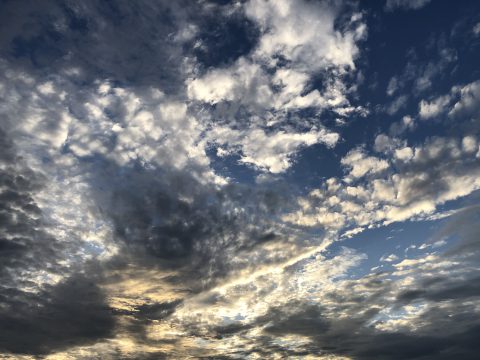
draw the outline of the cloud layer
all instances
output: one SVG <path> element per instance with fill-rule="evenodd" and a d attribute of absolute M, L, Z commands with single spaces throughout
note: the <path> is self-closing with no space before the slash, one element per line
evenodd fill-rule
<path fill-rule="evenodd" d="M 194 358 L 217 359 L 475 359 L 478 353 L 479 275 L 480 83 L 473 62 L 480 50 L 476 34 L 475 4 L 450 16 L 435 2 L 389 0 L 378 5 L 351 2 L 268 0 L 177 2 L 86 1 L 82 2 L 48 0 L 40 4 L 28 1 L 7 1 L 0 5 L 0 357 L 7 359 L 185 359 Z M 406 13 L 419 36 L 407 43 L 396 31 L 404 30 Z M 424 21 L 426 16 L 446 19 L 441 28 Z"/>

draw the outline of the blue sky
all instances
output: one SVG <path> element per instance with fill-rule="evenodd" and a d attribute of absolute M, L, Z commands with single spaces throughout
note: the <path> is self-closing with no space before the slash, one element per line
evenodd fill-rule
<path fill-rule="evenodd" d="M 305 0 L 185 1 L 130 1 L 4 0 L 0 7 L 0 358 L 13 359 L 476 359 L 478 352 L 480 295 L 479 198 L 480 180 L 480 5 L 477 1 L 411 0 L 352 1 Z"/>

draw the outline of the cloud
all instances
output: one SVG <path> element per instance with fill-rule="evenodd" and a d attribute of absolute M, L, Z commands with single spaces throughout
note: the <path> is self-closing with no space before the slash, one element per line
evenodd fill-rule
<path fill-rule="evenodd" d="M 94 283 L 80 276 L 74 276 L 46 291 L 36 294 L 25 292 L 14 292 L 10 294 L 7 307 L 0 312 L 0 319 L 2 323 L 0 348 L 13 353 L 43 355 L 69 347 L 76 344 L 85 344 L 92 343 L 112 335 L 114 324 L 114 319 L 110 310 L 106 304 L 104 295 Z"/>
<path fill-rule="evenodd" d="M 435 99 L 431 102 L 429 102 L 422 100 L 419 105 L 419 116 L 424 119 L 435 117 L 444 112 L 446 108 L 449 104 L 451 100 L 450 96 L 442 96 L 444 97 L 439 97 Z"/>
<path fill-rule="evenodd" d="M 289 1 L 267 2 L 255 0 L 248 3 L 246 7 L 246 14 L 257 22 L 264 33 L 255 52 L 256 57 L 269 59 L 277 55 L 283 55 L 287 61 L 292 61 L 294 67 L 301 69 L 305 66 L 317 68 L 330 64 L 337 66 L 345 66 L 354 67 L 353 60 L 356 55 L 357 49 L 353 42 L 364 35 L 365 27 L 361 26 L 354 31 L 350 31 L 346 34 L 336 33 L 333 27 L 333 22 L 338 10 L 325 4 L 312 4 L 304 2 L 294 3 Z"/>
<path fill-rule="evenodd" d="M 337 133 L 329 132 L 323 129 L 317 131 L 313 129 L 305 133 L 300 133 L 284 131 L 279 131 L 269 134 L 260 129 L 255 129 L 244 133 L 226 128 L 216 128 L 212 133 L 212 142 L 234 148 L 239 147 L 241 154 L 240 162 L 253 165 L 255 168 L 272 173 L 278 173 L 286 171 L 291 165 L 293 161 L 293 156 L 303 147 L 319 143 L 323 143 L 329 147 L 334 147 L 340 137 Z M 225 150 L 220 154 L 224 156 L 235 152 L 235 150 Z"/>
<path fill-rule="evenodd" d="M 390 131 L 389 129 L 390 135 L 391 135 L 395 137 L 401 135 L 408 130 L 412 130 L 414 129 L 416 125 L 415 121 L 411 116 L 407 115 L 403 117 L 401 121 L 395 122 L 390 126 Z"/>
<path fill-rule="evenodd" d="M 432 89 L 433 84 L 439 84 L 439 80 L 446 80 L 448 74 L 454 71 L 455 67 L 458 63 L 458 50 L 456 49 L 455 38 L 451 37 L 447 41 L 444 36 L 432 36 L 424 45 L 428 52 L 428 56 L 424 56 L 421 51 L 415 48 L 410 49 L 407 56 L 408 60 L 403 70 L 400 74 L 392 76 L 386 86 L 386 92 L 388 96 L 398 95 L 397 99 L 394 100 L 384 107 L 393 114 L 396 108 L 400 109 L 405 103 L 405 95 L 399 95 L 405 88 L 410 96 L 417 97 Z M 402 104 L 399 99 L 404 99 Z"/>
<path fill-rule="evenodd" d="M 393 115 L 395 114 L 407 105 L 408 96 L 406 95 L 402 95 L 400 96 L 399 96 L 395 99 L 387 106 L 386 105 L 385 110 L 389 115 Z"/>
<path fill-rule="evenodd" d="M 388 11 L 392 11 L 396 9 L 402 9 L 407 10 L 412 9 L 414 10 L 419 9 L 427 5 L 430 1 L 431 0 L 387 0 L 385 5 L 385 9 Z"/>
<path fill-rule="evenodd" d="M 473 30 L 472 30 L 475 35 L 478 36 L 480 33 L 480 23 L 477 23 L 473 28 Z"/>
<path fill-rule="evenodd" d="M 60 4 L 55 1 L 49 1 L 41 6 L 29 1 L 28 7 L 23 3 L 7 3 L 2 14 L 5 31 L 2 31 L 2 56 L 29 72 L 32 69 L 55 73 L 59 70 L 70 71 L 85 81 L 93 81 L 99 77 L 112 78 L 122 83 L 150 85 L 161 84 L 162 88 L 171 91 L 178 91 L 177 85 L 181 84 L 182 64 L 176 60 L 181 57 L 181 48 L 170 34 L 182 31 L 189 21 L 189 11 L 200 13 L 201 9 L 195 5 L 183 6 L 179 3 L 159 2 L 154 5 L 146 1 L 133 5 L 126 2 L 107 4 L 100 1 L 93 1 L 83 4 Z M 138 31 L 130 31 L 133 27 Z"/>
<path fill-rule="evenodd" d="M 452 87 L 449 94 L 444 95 L 434 98 L 430 102 L 422 100 L 419 105 L 419 113 L 420 117 L 425 119 L 435 117 L 444 114 L 448 114 L 449 117 L 454 118 L 476 117 L 479 107 L 480 84 L 478 80 L 465 85 L 459 85 Z"/>
<path fill-rule="evenodd" d="M 393 262 L 397 260 L 398 260 L 398 256 L 395 255 L 395 254 L 391 254 L 387 256 L 385 255 L 380 258 L 380 261 L 387 262 Z"/>
<path fill-rule="evenodd" d="M 81 244 L 76 238 L 65 241 L 59 235 L 59 229 L 52 228 L 52 218 L 46 214 L 39 196 L 46 186 L 47 178 L 29 167 L 17 152 L 16 145 L 12 140 L 12 133 L 1 129 L 0 134 L 1 159 L 2 163 L 1 178 L 2 190 L 0 194 L 2 201 L 0 212 L 0 256 L 1 260 L 0 275 L 2 282 L 0 320 L 2 324 L 0 331 L 0 348 L 4 351 L 23 354 L 45 354 L 77 344 L 88 344 L 110 335 L 114 325 L 114 320 L 106 304 L 104 295 L 94 282 L 78 274 L 70 274 L 79 267 L 69 261 L 68 256 L 81 256 Z"/>
<path fill-rule="evenodd" d="M 389 82 L 387 86 L 387 95 L 391 96 L 397 91 L 399 86 L 398 81 L 399 80 L 395 77 L 392 77 Z"/>
<path fill-rule="evenodd" d="M 368 226 L 379 223 L 387 224 L 432 214 L 438 206 L 448 201 L 471 194 L 478 189 L 478 161 L 475 151 L 475 137 L 459 138 L 430 138 L 422 146 L 410 147 L 399 141 L 380 133 L 375 141 L 376 151 L 391 153 L 390 159 L 382 159 L 366 154 L 364 150 L 358 149 L 351 150 L 341 161 L 349 173 L 342 179 L 332 178 L 325 182 L 322 188 L 312 190 L 308 196 L 298 201 L 298 211 L 283 215 L 284 220 L 305 226 L 326 226 L 333 229 L 349 225 L 354 228 Z"/>
<path fill-rule="evenodd" d="M 434 79 L 456 60 L 456 51 L 438 51 L 446 62 L 431 60 L 390 79 L 386 95 L 397 96 L 384 108 L 393 116 L 422 92 L 419 117 L 458 122 L 454 132 L 443 128 L 438 136 L 423 131 L 430 125 L 410 116 L 379 125 L 374 120 L 360 134 L 356 118 L 369 115 L 369 104 L 360 92 L 367 60 L 360 57 L 371 14 L 352 3 L 253 0 L 242 2 L 204 1 L 192 4 L 185 2 L 84 2 L 6 3 L 1 16 L 0 111 L 0 351 L 5 358 L 145 359 L 180 358 L 304 358 L 355 359 L 468 358 L 478 353 L 478 213 L 476 205 L 451 210 L 452 201 L 465 197 L 474 204 L 479 187 L 478 100 L 477 81 L 455 86 L 445 94 L 428 94 Z M 406 220 L 428 220 L 440 230 L 405 249 L 383 247 L 364 253 L 354 237 L 367 230 Z M 249 167 L 258 182 L 244 180 L 242 175 L 225 177 L 232 162 Z M 387 8 L 419 8 L 427 2 L 387 1 Z M 311 159 L 325 151 L 328 158 L 318 175 Z M 300 157 L 308 169 L 288 172 Z M 322 152 L 305 152 L 301 151 L 316 144 Z M 412 95 L 402 95 L 408 83 L 414 89 Z M 346 238 L 352 249 L 337 242 Z"/>
<path fill-rule="evenodd" d="M 350 168 L 350 175 L 354 178 L 362 177 L 367 174 L 374 174 L 385 170 L 390 166 L 385 160 L 370 156 L 368 156 L 360 149 L 356 149 L 349 152 L 341 161 L 342 165 Z"/>
<path fill-rule="evenodd" d="M 480 81 L 475 81 L 464 86 L 454 87 L 452 90 L 453 93 L 459 93 L 460 98 L 458 102 L 455 103 L 449 112 L 449 116 L 456 117 L 476 116 L 480 108 Z"/>
<path fill-rule="evenodd" d="M 345 115 L 365 110 L 360 107 L 352 107 L 347 97 L 350 92 L 343 79 L 355 72 L 354 60 L 358 57 L 359 50 L 357 44 L 366 36 L 366 29 L 360 13 L 352 13 L 351 18 L 345 21 L 342 31 L 335 28 L 335 21 L 341 7 L 325 3 L 316 4 L 305 2 L 294 3 L 290 1 L 273 2 L 251 1 L 244 4 L 245 16 L 259 28 L 259 38 L 249 53 L 241 56 L 228 66 L 195 73 L 186 82 L 188 96 L 203 111 L 208 111 L 210 115 L 210 125 L 232 132 L 232 136 L 220 139 L 223 145 L 221 153 L 234 153 L 239 145 L 239 138 L 247 138 L 251 135 L 264 138 L 265 155 L 260 155 L 252 142 L 242 141 L 243 163 L 252 164 L 259 170 L 276 173 L 284 171 L 291 165 L 290 158 L 303 147 L 325 142 L 330 145 L 335 142 L 333 131 L 327 141 L 319 131 L 315 119 L 303 116 L 302 111 L 310 109 L 318 113 L 330 108 Z M 277 142 L 272 139 L 285 139 L 284 149 L 277 149 Z M 297 128 L 290 126 L 292 116 L 300 120 Z M 274 163 L 266 158 L 277 156 L 281 157 Z M 212 142 L 221 142 L 214 138 Z M 269 133 L 274 135 L 259 135 Z"/>

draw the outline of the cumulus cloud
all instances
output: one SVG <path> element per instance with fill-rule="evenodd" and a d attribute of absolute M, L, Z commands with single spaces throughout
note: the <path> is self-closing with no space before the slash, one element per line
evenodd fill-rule
<path fill-rule="evenodd" d="M 479 103 L 480 85 L 479 81 L 475 81 L 465 85 L 459 85 L 452 87 L 449 94 L 443 95 L 435 98 L 430 101 L 422 100 L 419 105 L 419 113 L 420 117 L 425 119 L 435 117 L 444 114 L 448 114 L 449 117 L 456 118 L 461 117 L 463 118 L 472 116 L 476 118 L 479 108 Z"/>
<path fill-rule="evenodd" d="M 469 194 L 479 189 L 478 177 L 479 165 L 475 151 L 476 141 L 474 137 L 469 136 L 460 139 L 452 138 L 432 138 L 423 145 L 415 147 L 409 147 L 401 143 L 397 143 L 385 135 L 378 135 L 376 142 L 377 151 L 388 152 L 392 155 L 390 161 L 367 155 L 364 151 L 356 149 L 348 153 L 340 162 L 350 171 L 343 179 L 331 178 L 321 189 L 313 190 L 306 199 L 300 201 L 298 212 L 284 215 L 284 219 L 299 224 L 311 226 L 319 225 L 336 228 L 349 224 L 353 227 L 368 226 L 379 222 L 384 224 L 432 214 L 439 205 Z M 340 219 L 333 222 L 329 220 L 334 215 Z M 368 178 L 363 182 L 359 181 L 365 174 Z"/>
<path fill-rule="evenodd" d="M 341 163 L 346 166 L 351 168 L 350 173 L 351 177 L 357 178 L 361 177 L 367 174 L 374 174 L 382 171 L 388 168 L 389 164 L 385 160 L 377 158 L 372 156 L 367 156 L 361 149 L 357 149 L 350 152 L 343 158 L 342 157 Z"/>
<path fill-rule="evenodd" d="M 305 133 L 300 133 L 284 131 L 279 131 L 269 134 L 260 129 L 254 129 L 248 132 L 243 132 L 227 129 L 229 128 L 217 128 L 211 133 L 212 141 L 220 145 L 226 145 L 234 148 L 238 146 L 241 152 L 240 162 L 253 165 L 258 169 L 267 171 L 271 173 L 279 173 L 284 171 L 290 167 L 295 153 L 297 153 L 300 148 L 318 143 L 323 143 L 332 148 L 337 143 L 339 136 L 337 133 L 329 132 L 325 130 L 311 130 Z M 219 155 L 224 156 L 236 150 L 225 150 Z"/>
<path fill-rule="evenodd" d="M 445 112 L 446 108 L 449 104 L 451 100 L 450 96 L 443 96 L 437 98 L 430 102 L 422 100 L 419 105 L 419 116 L 424 119 L 431 118 L 437 116 L 443 112 Z"/>
<path fill-rule="evenodd" d="M 257 135 L 267 132 L 279 132 L 270 139 L 280 138 L 291 139 L 295 145 L 286 145 L 284 150 L 276 149 L 277 141 L 261 141 L 269 157 L 279 154 L 278 165 L 265 163 L 265 155 L 259 154 L 255 148 L 246 149 L 243 141 L 244 163 L 254 165 L 258 169 L 275 173 L 286 170 L 291 163 L 286 159 L 303 146 L 309 146 L 323 142 L 332 145 L 334 134 L 325 142 L 323 136 L 314 135 L 317 125 L 314 120 L 297 115 L 304 109 L 314 109 L 318 114 L 328 108 L 345 115 L 365 110 L 351 106 L 348 97 L 349 91 L 344 81 L 345 76 L 355 73 L 355 60 L 359 52 L 357 44 L 366 36 L 366 28 L 360 13 L 353 13 L 342 31 L 335 28 L 335 21 L 341 7 L 326 3 L 250 1 L 244 4 L 245 16 L 256 24 L 260 33 L 257 43 L 248 54 L 241 56 L 228 67 L 209 69 L 203 73 L 193 75 L 187 82 L 187 91 L 189 99 L 214 108 L 207 108 L 216 127 L 221 118 L 221 125 L 228 125 L 232 132 L 238 134 L 232 138 L 232 143 L 223 140 L 224 151 L 233 152 L 238 145 L 238 137 L 246 138 L 252 133 Z M 300 116 L 303 129 L 285 125 L 291 116 Z M 322 78 L 320 86 L 312 86 L 316 78 Z"/>

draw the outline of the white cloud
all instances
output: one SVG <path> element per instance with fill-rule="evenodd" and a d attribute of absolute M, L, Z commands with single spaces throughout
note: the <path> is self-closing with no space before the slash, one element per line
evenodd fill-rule
<path fill-rule="evenodd" d="M 455 117 L 462 116 L 472 116 L 477 117 L 480 110 L 480 79 L 464 86 L 454 87 L 451 92 L 459 94 L 460 98 L 453 106 L 449 112 L 449 116 Z"/>
<path fill-rule="evenodd" d="M 350 172 L 342 179 L 331 179 L 327 182 L 336 185 L 331 187 L 325 182 L 325 188 L 315 190 L 301 200 L 301 208 L 295 212 L 284 216 L 284 220 L 306 226 L 323 226 L 334 231 L 347 225 L 353 228 L 377 226 L 410 219 L 430 219 L 439 205 L 472 193 L 480 188 L 480 164 L 476 156 L 477 143 L 475 138 L 471 136 L 460 138 L 432 138 L 420 146 L 406 146 L 401 142 L 389 141 L 387 136 L 379 135 L 377 139 L 381 138 L 385 146 L 379 149 L 393 155 L 395 167 L 390 167 L 387 161 L 366 154 L 364 150 L 354 149 L 345 156 L 341 162 Z M 333 197 L 336 201 L 332 203 L 329 199 Z M 335 220 L 328 220 L 335 215 Z"/>
<path fill-rule="evenodd" d="M 392 77 L 389 82 L 387 86 L 387 95 L 391 96 L 398 90 L 399 86 L 397 77 Z"/>
<path fill-rule="evenodd" d="M 380 259 L 381 262 L 393 262 L 399 259 L 398 256 L 394 254 L 390 254 L 390 255 L 387 256 L 387 255 L 382 256 Z"/>
<path fill-rule="evenodd" d="M 419 116 L 423 119 L 428 119 L 437 116 L 442 113 L 446 111 L 447 107 L 451 101 L 451 97 L 448 95 L 444 96 L 441 96 L 429 102 L 422 100 L 419 105 Z"/>
<path fill-rule="evenodd" d="M 422 100 L 419 105 L 419 116 L 424 119 L 428 119 L 443 114 L 448 113 L 448 116 L 453 118 L 460 117 L 477 116 L 480 109 L 480 81 L 478 80 L 462 86 L 455 86 L 451 88 L 449 94 L 443 95 L 433 99 L 430 101 Z"/>
<path fill-rule="evenodd" d="M 190 98 L 214 104 L 225 100 L 231 101 L 235 99 L 234 89 L 236 85 L 236 79 L 227 72 L 220 70 L 215 70 L 207 74 L 202 79 L 194 79 L 188 86 L 188 92 Z"/>
<path fill-rule="evenodd" d="M 318 118 L 305 118 L 300 115 L 299 110 L 312 107 L 319 114 L 326 109 L 331 109 L 344 117 L 356 113 L 365 114 L 365 108 L 351 106 L 347 95 L 353 90 L 346 87 L 343 80 L 345 76 L 355 72 L 354 61 L 360 51 L 356 44 L 366 36 L 366 29 L 360 13 L 354 13 L 345 23 L 341 32 L 335 25 L 340 8 L 330 3 L 282 0 L 275 1 L 252 0 L 243 4 L 245 15 L 260 27 L 259 43 L 249 54 L 242 56 L 229 66 L 219 69 L 211 69 L 203 74 L 194 74 L 186 81 L 188 97 L 194 103 L 216 105 L 215 109 L 210 109 L 209 126 L 218 127 L 217 121 L 221 121 L 223 130 L 229 129 L 230 135 L 215 140 L 218 129 L 206 136 L 214 143 L 221 143 L 223 154 L 241 150 L 243 163 L 254 165 L 258 170 L 276 173 L 284 171 L 291 165 L 291 159 L 302 147 L 322 143 L 332 146 L 338 139 L 338 135 L 324 130 L 318 131 Z M 315 75 L 320 72 L 324 75 L 321 90 L 310 88 Z M 284 125 L 290 115 L 298 117 L 301 126 L 297 129 Z M 253 136 L 267 148 L 262 149 L 247 138 Z"/>
<path fill-rule="evenodd" d="M 397 149 L 396 148 L 395 153 L 394 155 L 396 159 L 406 162 L 413 158 L 413 152 L 412 148 L 408 147 L 403 147 L 405 148 Z"/>
<path fill-rule="evenodd" d="M 380 134 L 375 137 L 374 146 L 374 150 L 379 153 L 384 153 L 388 154 L 393 152 L 396 149 L 402 146 L 403 146 L 404 142 L 403 142 L 397 138 L 393 138 L 386 135 L 382 133 L 383 134 Z"/>
<path fill-rule="evenodd" d="M 218 127 L 209 132 L 208 139 L 213 142 L 220 145 L 228 145 L 230 149 L 228 151 L 223 148 L 220 152 L 224 156 L 239 149 L 241 156 L 240 162 L 253 165 L 260 170 L 275 173 L 283 172 L 290 167 L 293 160 L 292 156 L 302 147 L 309 146 L 318 143 L 323 143 L 330 147 L 334 146 L 338 140 L 339 136 L 335 133 L 328 132 L 322 129 L 317 131 L 313 129 L 308 132 L 302 133 L 290 132 L 278 130 L 272 133 L 268 133 L 261 129 L 253 129 L 249 131 L 238 131 L 223 127 Z"/>
<path fill-rule="evenodd" d="M 475 36 L 476 34 L 476 36 L 480 35 L 480 22 L 478 23 L 474 26 L 472 30 Z"/>
<path fill-rule="evenodd" d="M 265 58 L 272 62 L 275 56 L 280 54 L 293 63 L 295 68 L 307 72 L 314 71 L 332 65 L 340 67 L 346 66 L 354 68 L 354 59 L 358 50 L 354 42 L 363 37 L 365 30 L 363 25 L 358 26 L 353 31 L 343 34 L 334 29 L 334 25 L 337 9 L 326 4 L 284 0 L 274 1 L 252 0 L 246 4 L 246 14 L 260 25 L 263 35 L 255 52 L 254 56 L 261 59 Z"/>
<path fill-rule="evenodd" d="M 388 162 L 382 159 L 377 158 L 372 156 L 367 156 L 362 149 L 356 149 L 351 151 L 341 160 L 341 164 L 350 168 L 349 176 L 350 175 L 355 178 L 362 177 L 367 174 L 374 174 L 386 170 L 389 166 Z"/>
<path fill-rule="evenodd" d="M 462 140 L 462 147 L 464 152 L 470 153 L 474 152 L 478 150 L 478 146 L 477 139 L 476 137 L 472 135 L 467 135 L 469 136 L 465 136 Z"/>

